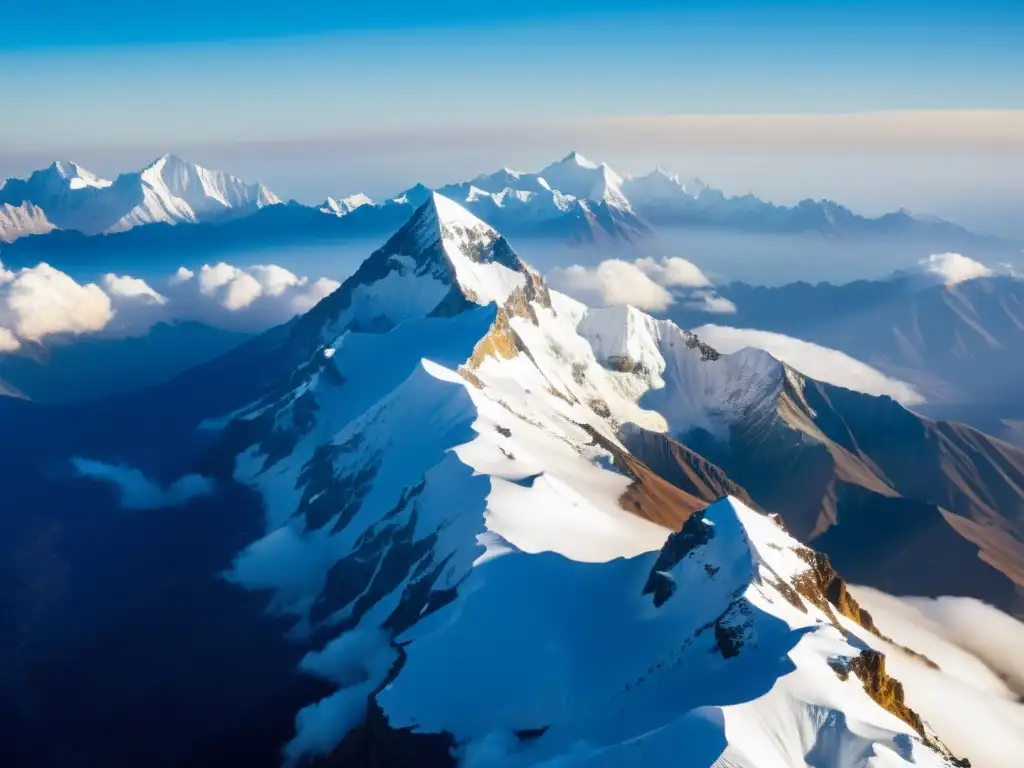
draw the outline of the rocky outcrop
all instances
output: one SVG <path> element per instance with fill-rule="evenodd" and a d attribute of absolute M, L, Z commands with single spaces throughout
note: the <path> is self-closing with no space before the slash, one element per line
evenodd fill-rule
<path fill-rule="evenodd" d="M 679 530 L 693 513 L 722 497 L 709 493 L 705 498 L 688 493 L 669 482 L 637 458 L 587 424 L 579 424 L 591 437 L 592 443 L 600 446 L 612 455 L 614 466 L 633 481 L 619 500 L 620 506 L 630 512 L 672 530 Z"/>
<path fill-rule="evenodd" d="M 620 429 L 619 436 L 629 453 L 644 463 L 665 480 L 689 494 L 709 502 L 730 495 L 742 501 L 749 506 L 754 506 L 754 502 L 746 491 L 731 479 L 718 467 L 699 454 L 664 433 L 650 431 L 633 424 L 625 424 Z"/>
<path fill-rule="evenodd" d="M 745 489 L 762 509 L 781 514 L 794 536 L 827 554 L 851 580 L 897 594 L 973 596 L 1019 616 L 1024 614 L 1024 473 L 1024 452 L 963 425 L 934 422 L 916 415 L 888 398 L 865 395 L 811 380 L 788 377 L 774 413 L 759 412 L 731 426 L 728 442 L 697 432 L 673 436 Z"/>

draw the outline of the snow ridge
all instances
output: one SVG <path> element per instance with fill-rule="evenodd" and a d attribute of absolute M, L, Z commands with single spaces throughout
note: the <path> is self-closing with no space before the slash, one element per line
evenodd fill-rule
<path fill-rule="evenodd" d="M 17 206 L 6 203 L 0 204 L 0 242 L 12 242 L 19 237 L 34 234 L 42 234 L 51 231 L 55 228 L 42 209 L 27 201 Z"/>
<path fill-rule="evenodd" d="M 730 497 L 692 515 L 678 534 L 624 508 L 622 501 L 637 480 L 617 468 L 619 426 L 627 422 L 662 431 L 722 419 L 766 400 L 774 410 L 787 370 L 762 352 L 723 356 L 683 330 L 630 308 L 593 310 L 547 288 L 495 230 L 445 197 L 435 194 L 353 277 L 292 328 L 296 343 L 313 341 L 310 359 L 276 392 L 243 410 L 225 429 L 221 449 L 233 457 L 234 477 L 260 491 L 266 506 L 266 534 L 239 553 L 226 577 L 243 587 L 270 591 L 272 611 L 293 618 L 292 638 L 310 645 L 301 667 L 337 685 L 337 692 L 297 713 L 296 734 L 284 752 L 290 762 L 331 751 L 362 721 L 371 698 L 392 727 L 451 737 L 460 764 L 509 767 L 536 764 L 777 767 L 811 763 L 838 767 L 944 765 L 946 757 L 929 732 L 877 705 L 851 669 L 873 638 L 855 627 L 841 627 L 814 581 L 813 558 L 773 521 Z"/>
<path fill-rule="evenodd" d="M 29 203 L 43 210 L 53 226 L 93 234 L 122 231 L 151 223 L 190 223 L 221 220 L 250 214 L 263 207 L 280 203 L 280 199 L 262 184 L 249 184 L 229 174 L 188 163 L 173 155 L 164 155 L 139 172 L 123 174 L 113 181 L 105 180 L 70 161 L 57 161 L 45 170 L 35 172 L 26 180 L 10 179 L 0 190 L 0 202 L 18 206 Z"/>

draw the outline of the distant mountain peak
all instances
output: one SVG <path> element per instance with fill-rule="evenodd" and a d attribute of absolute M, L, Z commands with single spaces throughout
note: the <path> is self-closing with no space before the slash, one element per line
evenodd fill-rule
<path fill-rule="evenodd" d="M 101 189 L 111 186 L 112 182 L 102 178 L 83 168 L 73 161 L 65 160 L 56 160 L 43 172 L 66 182 L 69 189 L 74 190 L 88 188 L 96 188 Z"/>
<path fill-rule="evenodd" d="M 368 257 L 354 274 L 334 293 L 301 319 L 302 333 L 320 343 L 330 343 L 348 331 L 383 332 L 411 319 L 458 314 L 474 305 L 503 304 L 512 292 L 530 282 L 539 283 L 540 278 L 525 265 L 505 239 L 493 228 L 445 196 L 431 191 L 426 200 L 384 245 Z"/>
<path fill-rule="evenodd" d="M 621 210 L 632 211 L 630 203 L 621 189 L 623 178 L 606 164 L 597 164 L 588 160 L 574 150 L 564 158 L 549 165 L 536 174 L 545 180 L 552 189 L 579 199 L 607 203 Z"/>
<path fill-rule="evenodd" d="M 461 206 L 450 199 L 436 192 L 431 192 L 425 205 L 421 210 L 421 214 L 432 217 L 440 227 L 451 226 L 457 226 L 476 229 L 480 231 L 497 234 L 493 228 Z"/>
<path fill-rule="evenodd" d="M 366 206 L 373 206 L 373 201 L 366 195 L 362 193 L 358 193 L 337 199 L 329 197 L 319 206 L 322 212 L 338 216 L 344 216 L 361 207 Z"/>
<path fill-rule="evenodd" d="M 600 165 L 591 161 L 575 150 L 572 150 L 563 158 L 559 161 L 559 164 L 569 164 L 576 165 L 582 168 L 593 169 L 597 169 Z"/>
<path fill-rule="evenodd" d="M 167 166 L 186 165 L 190 165 L 186 161 L 176 154 L 170 153 L 165 153 L 148 164 L 145 168 L 150 168 Z"/>
<path fill-rule="evenodd" d="M 432 190 L 422 183 L 418 182 L 412 187 L 406 190 L 396 197 L 392 198 L 391 202 L 401 204 L 407 204 L 417 208 L 424 204 L 432 193 Z"/>

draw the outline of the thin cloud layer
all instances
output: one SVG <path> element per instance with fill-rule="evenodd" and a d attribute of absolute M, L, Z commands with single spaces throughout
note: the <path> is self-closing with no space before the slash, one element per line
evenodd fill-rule
<path fill-rule="evenodd" d="M 591 268 L 577 265 L 552 270 L 547 277 L 549 285 L 591 306 L 630 305 L 645 311 L 661 311 L 680 300 L 712 312 L 735 312 L 735 306 L 730 302 L 714 294 L 711 282 L 695 264 L 679 257 L 643 257 L 631 262 L 619 259 L 608 259 Z"/>
<path fill-rule="evenodd" d="M 942 254 L 934 254 L 921 261 L 922 268 L 927 272 L 943 280 L 944 284 L 949 286 L 975 279 L 993 276 L 996 272 L 980 262 L 957 253 L 946 253 Z"/>
<path fill-rule="evenodd" d="M 195 474 L 186 475 L 165 488 L 146 476 L 138 469 L 126 466 L 113 465 L 87 458 L 75 457 L 70 460 L 78 475 L 113 485 L 119 493 L 121 506 L 127 509 L 155 509 L 180 505 L 198 497 L 210 494 L 215 490 L 215 484 L 211 479 Z"/>
<path fill-rule="evenodd" d="M 907 597 L 902 599 L 932 624 L 946 639 L 974 655 L 999 676 L 1002 682 L 1009 686 L 1015 695 L 1024 697 L 1024 657 L 1020 652 L 1024 645 L 1024 624 L 999 610 L 976 599 L 944 596 L 936 598 Z"/>
<path fill-rule="evenodd" d="M 839 351 L 777 333 L 752 329 L 735 328 L 715 325 L 705 325 L 694 329 L 694 333 L 721 352 L 730 353 L 749 347 L 762 349 L 806 375 L 817 380 L 872 395 L 886 395 L 905 405 L 914 405 L 924 401 L 920 393 L 909 384 L 885 375 L 876 369 Z"/>
<path fill-rule="evenodd" d="M 988 605 L 970 598 L 944 597 L 933 600 L 926 598 L 897 598 L 864 586 L 853 586 L 850 591 L 871 614 L 881 632 L 903 646 L 924 655 L 938 666 L 936 670 L 897 647 L 883 643 L 888 671 L 903 684 L 907 702 L 932 727 L 956 756 L 966 756 L 974 766 L 1006 766 L 1008 757 L 1024 754 L 1024 706 L 1021 702 L 1019 685 L 1024 665 L 1019 651 L 1024 638 L 1024 624 Z"/>
<path fill-rule="evenodd" d="M 137 277 L 108 273 L 97 283 L 80 284 L 68 275 L 45 263 L 11 272 L 0 267 L 0 353 L 16 351 L 24 342 L 40 342 L 49 336 L 94 334 L 129 336 L 145 334 L 155 323 L 194 320 L 231 330 L 259 331 L 305 312 L 336 289 L 340 283 L 324 278 L 312 280 L 275 265 L 258 265 L 244 269 L 223 263 L 205 265 L 196 273 L 183 267 L 156 287 Z"/>

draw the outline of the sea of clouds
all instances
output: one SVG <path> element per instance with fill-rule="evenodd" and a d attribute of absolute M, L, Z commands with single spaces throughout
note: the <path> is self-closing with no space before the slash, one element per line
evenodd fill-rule
<path fill-rule="evenodd" d="M 300 276 L 272 263 L 241 268 L 222 262 L 193 271 L 183 268 L 154 285 L 136 277 L 107 273 L 96 283 L 80 283 L 67 274 L 45 263 L 11 272 L 0 265 L 0 352 L 14 352 L 26 342 L 41 342 L 55 336 L 98 334 L 118 337 L 143 335 L 158 322 L 197 321 L 231 330 L 258 331 L 286 321 L 306 311 L 340 286 L 336 280 Z"/>

